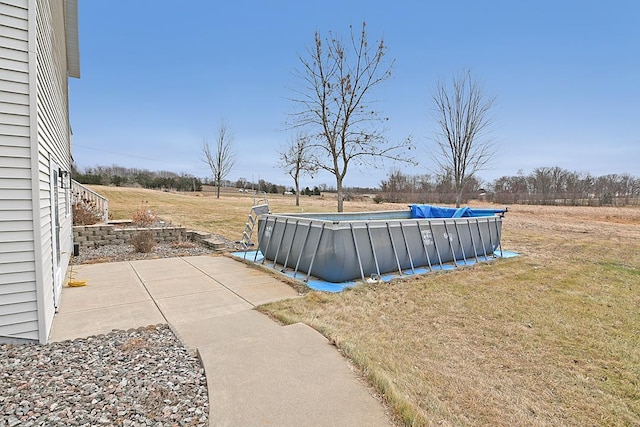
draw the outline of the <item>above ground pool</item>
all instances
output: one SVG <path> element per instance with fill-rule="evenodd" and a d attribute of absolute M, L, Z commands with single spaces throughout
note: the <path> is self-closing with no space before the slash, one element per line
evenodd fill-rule
<path fill-rule="evenodd" d="M 294 275 L 299 272 L 306 273 L 306 281 L 312 276 L 331 282 L 339 282 L 376 277 L 386 273 L 412 270 L 418 267 L 433 268 L 451 262 L 455 263 L 491 257 L 500 244 L 502 218 L 506 210 L 491 209 L 451 208 L 423 205 L 411 205 L 408 210 L 349 213 L 264 214 L 260 217 L 258 223 L 258 246 L 265 259 L 294 270 Z"/>

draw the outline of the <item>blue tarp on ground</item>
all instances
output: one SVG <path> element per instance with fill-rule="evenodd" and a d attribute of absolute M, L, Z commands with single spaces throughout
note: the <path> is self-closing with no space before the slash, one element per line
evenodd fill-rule
<path fill-rule="evenodd" d="M 414 271 L 408 270 L 403 271 L 402 276 L 397 272 L 387 273 L 376 279 L 367 279 L 368 283 L 385 282 L 404 276 L 410 276 L 420 274 L 425 274 L 431 271 L 436 271 L 453 270 L 458 267 L 474 265 L 476 263 L 475 259 L 459 260 L 454 263 L 446 263 L 441 266 L 433 265 L 431 269 L 424 267 L 415 268 Z M 271 269 L 275 272 L 282 274 L 293 279 L 304 281 L 307 279 L 307 274 L 303 272 L 295 272 L 288 270 L 283 271 L 282 265 L 275 265 L 272 261 L 264 260 L 263 254 L 259 251 L 237 252 L 231 254 L 234 257 L 247 260 Z M 306 285 L 312 289 L 321 291 L 337 293 L 363 282 L 355 281 L 351 281 L 339 283 L 328 282 L 312 276 L 306 281 Z M 497 258 L 509 258 L 518 256 L 517 252 L 504 251 L 499 249 L 494 252 L 493 256 L 486 257 L 482 256 L 478 256 L 478 262 L 489 262 Z"/>
<path fill-rule="evenodd" d="M 504 213 L 505 209 L 474 209 L 467 207 L 457 208 L 443 207 L 428 205 L 419 205 L 415 204 L 410 206 L 411 214 L 411 218 L 417 219 L 424 218 L 451 218 L 474 217 L 492 216 L 498 214 Z"/>

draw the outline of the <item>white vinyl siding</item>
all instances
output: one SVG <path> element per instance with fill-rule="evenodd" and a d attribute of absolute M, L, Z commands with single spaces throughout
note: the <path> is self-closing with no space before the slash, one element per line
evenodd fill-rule
<path fill-rule="evenodd" d="M 40 240 L 43 257 L 44 313 L 45 329 L 49 331 L 55 313 L 54 296 L 54 286 L 60 286 L 67 268 L 72 250 L 72 228 L 71 217 L 66 215 L 64 190 L 58 186 L 58 213 L 60 225 L 59 240 L 61 255 L 58 265 L 54 240 L 55 226 L 52 220 L 51 166 L 55 163 L 60 170 L 69 172 L 71 168 L 70 133 L 68 118 L 68 93 L 67 56 L 65 39 L 64 0 L 38 0 L 37 27 L 37 117 L 38 163 L 40 187 L 40 217 L 41 233 Z"/>
<path fill-rule="evenodd" d="M 0 230 L 0 336 L 18 339 L 39 339 L 37 305 L 32 200 L 30 124 L 28 14 L 28 1 L 0 1 L 0 136 Z"/>
<path fill-rule="evenodd" d="M 68 190 L 58 187 L 59 237 L 61 257 L 58 263 L 54 241 L 55 229 L 52 209 L 56 202 L 52 195 L 52 173 L 71 170 L 70 131 L 68 120 L 68 83 L 65 17 L 65 7 L 70 3 L 75 14 L 75 2 L 67 0 L 0 0 L 0 136 L 0 262 L 0 340 L 37 340 L 42 343 L 47 341 L 55 310 L 54 285 L 60 285 L 67 267 L 72 249 L 72 225 L 66 199 Z M 74 73 L 79 74 L 78 63 L 73 63 Z M 70 56 L 77 61 L 77 53 L 74 49 Z M 75 46 L 77 50 L 77 33 L 73 32 Z M 74 24 L 75 16 L 67 23 Z"/>

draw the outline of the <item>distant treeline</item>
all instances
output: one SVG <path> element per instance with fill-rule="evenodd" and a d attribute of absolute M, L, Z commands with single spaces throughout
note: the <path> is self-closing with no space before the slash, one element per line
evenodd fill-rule
<path fill-rule="evenodd" d="M 106 167 L 102 166 L 85 168 L 84 172 L 80 172 L 74 167 L 72 171 L 72 178 L 77 181 L 84 184 L 123 186 L 138 186 L 143 188 L 182 191 L 201 191 L 203 183 L 199 178 L 186 174 L 178 174 L 168 171 L 152 171 L 144 169 L 128 168 L 117 166 Z"/>
<path fill-rule="evenodd" d="M 640 204 L 640 178 L 625 174 L 611 174 L 600 176 L 570 171 L 559 167 L 540 167 L 525 175 L 521 170 L 517 175 L 500 177 L 491 183 L 487 183 L 473 177 L 468 180 L 463 192 L 463 204 L 473 199 L 481 199 L 503 204 L 589 205 L 594 206 L 606 205 L 623 206 Z M 433 174 L 409 175 L 397 170 L 391 172 L 378 188 L 347 188 L 345 196 L 347 200 L 353 195 L 366 193 L 374 194 L 376 202 L 439 203 L 455 203 L 455 188 L 452 174 Z M 152 171 L 134 168 L 95 166 L 81 172 L 74 168 L 72 175 L 74 179 L 83 184 L 126 186 L 138 186 L 142 188 L 182 191 L 202 191 L 204 185 L 213 183 L 187 174 L 178 174 L 168 171 Z M 261 179 L 254 183 L 241 178 L 235 181 L 223 181 L 222 185 L 250 191 L 262 191 L 269 193 L 293 192 L 292 187 L 272 183 Z M 303 195 L 318 195 L 322 192 L 336 191 L 324 183 L 312 188 L 300 189 Z"/>
<path fill-rule="evenodd" d="M 589 205 L 596 206 L 605 205 L 624 206 L 632 204 L 636 205 L 640 203 L 640 178 L 625 174 L 611 174 L 600 176 L 594 176 L 588 173 L 573 172 L 557 167 L 542 167 L 534 169 L 528 176 L 521 173 L 515 176 L 504 176 L 494 181 L 491 187 L 493 200 L 499 203 L 541 204 L 550 205 Z"/>
<path fill-rule="evenodd" d="M 378 202 L 386 201 L 391 202 L 424 203 L 455 203 L 456 197 L 454 180 L 452 174 L 433 175 L 429 174 L 415 175 L 411 175 L 405 174 L 398 170 L 395 170 L 390 173 L 387 179 L 382 181 L 380 185 L 380 194 L 374 199 Z M 465 203 L 472 199 L 477 199 L 479 192 L 484 192 L 481 188 L 481 182 L 474 177 L 471 177 L 463 188 L 462 201 Z"/>
<path fill-rule="evenodd" d="M 83 184 L 140 187 L 150 189 L 181 191 L 203 191 L 203 186 L 215 186 L 211 180 L 201 179 L 188 174 L 179 174 L 169 171 L 151 171 L 146 169 L 130 168 L 118 166 L 96 166 L 85 168 L 82 172 L 74 167 L 72 171 L 72 178 Z M 282 194 L 287 191 L 294 192 L 291 188 L 260 179 L 256 183 L 248 181 L 243 177 L 236 181 L 224 180 L 220 183 L 222 187 L 234 187 L 243 190 Z M 301 189 L 301 194 L 308 195 L 320 195 L 320 187 L 307 188 Z"/>
<path fill-rule="evenodd" d="M 534 169 L 528 176 L 521 172 L 514 176 L 503 176 L 490 183 L 484 183 L 473 177 L 469 179 L 463 191 L 463 202 L 467 203 L 470 199 L 481 199 L 503 204 L 588 205 L 592 206 L 611 205 L 617 206 L 636 205 L 640 204 L 640 179 L 627 174 L 612 174 L 596 176 L 586 173 L 573 172 L 557 167 L 542 167 Z M 376 199 L 382 201 L 420 203 L 455 203 L 455 196 L 453 178 L 451 174 L 435 175 L 406 175 L 399 171 L 394 171 L 381 184 L 381 192 Z"/>
<path fill-rule="evenodd" d="M 241 190 L 254 191 L 258 191 L 275 194 L 283 194 L 287 192 L 295 195 L 295 190 L 292 188 L 272 183 L 263 179 L 259 179 L 257 183 L 254 183 L 246 180 L 246 178 L 239 178 L 236 182 L 227 181 L 223 181 L 222 186 L 232 186 Z M 320 195 L 321 191 L 320 187 L 316 186 L 311 189 L 308 187 L 300 190 L 301 195 L 305 195 L 309 196 L 314 195 Z M 326 189 L 326 185 L 322 187 Z"/>

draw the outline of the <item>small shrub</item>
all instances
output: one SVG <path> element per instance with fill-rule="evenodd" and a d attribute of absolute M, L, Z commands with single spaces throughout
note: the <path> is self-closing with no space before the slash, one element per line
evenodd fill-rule
<path fill-rule="evenodd" d="M 140 227 L 148 227 L 154 223 L 155 217 L 148 208 L 148 202 L 144 201 L 139 205 L 137 210 L 132 217 L 132 222 L 135 226 Z"/>
<path fill-rule="evenodd" d="M 96 207 L 91 204 L 84 201 L 80 201 L 72 204 L 72 209 L 73 225 L 94 225 L 102 220 L 101 214 Z"/>
<path fill-rule="evenodd" d="M 378 194 L 374 196 L 372 200 L 373 200 L 375 204 L 380 204 L 384 202 L 384 197 L 379 194 Z"/>
<path fill-rule="evenodd" d="M 157 244 L 155 240 L 152 232 L 148 231 L 142 231 L 135 234 L 131 239 L 131 243 L 137 252 L 144 253 L 150 253 Z"/>

